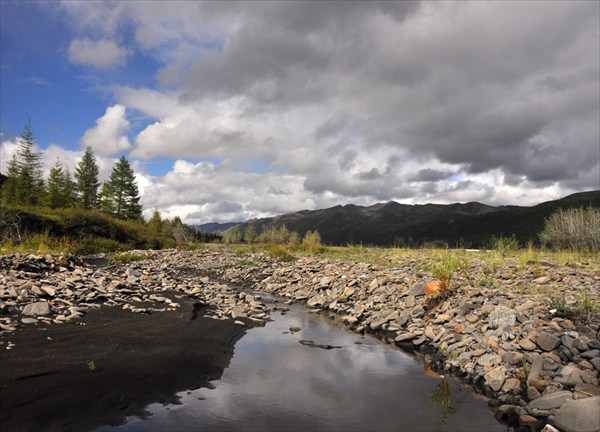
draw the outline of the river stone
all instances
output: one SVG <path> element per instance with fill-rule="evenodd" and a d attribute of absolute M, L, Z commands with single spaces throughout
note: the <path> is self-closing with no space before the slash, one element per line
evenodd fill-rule
<path fill-rule="evenodd" d="M 56 292 L 54 288 L 50 286 L 44 286 L 41 288 L 45 293 L 46 295 L 50 297 L 54 297 Z"/>
<path fill-rule="evenodd" d="M 531 380 L 534 379 L 539 379 L 539 376 L 542 371 L 543 363 L 543 359 L 541 355 L 537 354 L 535 354 L 532 360 L 532 364 L 528 375 L 527 382 L 528 385 L 531 385 Z"/>
<path fill-rule="evenodd" d="M 24 317 L 21 320 L 22 323 L 27 324 L 33 324 L 38 323 L 38 320 L 36 318 Z"/>
<path fill-rule="evenodd" d="M 587 359 L 592 359 L 598 357 L 600 357 L 600 350 L 596 349 L 592 349 L 594 350 L 590 350 L 580 353 L 580 356 Z"/>
<path fill-rule="evenodd" d="M 555 423 L 563 432 L 595 432 L 600 431 L 600 396 L 574 400 L 567 400 L 558 412 L 555 419 Z"/>
<path fill-rule="evenodd" d="M 600 357 L 595 357 L 597 358 L 590 359 L 590 362 L 599 373 L 600 371 Z"/>
<path fill-rule="evenodd" d="M 546 371 L 553 371 L 557 370 L 560 366 L 560 364 L 550 358 L 544 358 L 543 361 L 543 370 Z"/>
<path fill-rule="evenodd" d="M 482 366 L 491 366 L 497 363 L 500 359 L 499 355 L 493 354 L 486 354 L 484 355 L 483 355 L 477 359 L 477 364 L 478 364 Z"/>
<path fill-rule="evenodd" d="M 553 426 L 547 423 L 541 431 L 542 432 L 561 432 Z"/>
<path fill-rule="evenodd" d="M 405 332 L 407 333 L 402 333 L 396 336 L 398 337 L 395 338 L 395 342 L 400 342 L 409 341 L 414 339 L 418 336 L 416 334 L 409 332 Z"/>
<path fill-rule="evenodd" d="M 519 346 L 523 349 L 528 351 L 532 351 L 536 349 L 537 347 L 538 346 L 529 339 L 526 338 L 519 341 Z"/>
<path fill-rule="evenodd" d="M 555 377 L 554 380 L 559 383 L 571 387 L 573 387 L 578 384 L 583 384 L 584 382 L 582 378 L 582 371 L 578 367 L 573 364 L 568 364 L 562 368 L 558 376 Z"/>
<path fill-rule="evenodd" d="M 506 378 L 506 370 L 504 366 L 500 366 L 493 369 L 484 375 L 485 380 L 487 385 L 488 385 L 495 391 L 499 391 L 504 383 Z"/>
<path fill-rule="evenodd" d="M 522 364 L 522 360 L 524 357 L 524 355 L 518 352 L 513 351 L 509 351 L 502 355 L 502 361 L 510 365 L 520 365 Z"/>
<path fill-rule="evenodd" d="M 539 420 L 536 418 L 528 414 L 521 414 L 519 417 L 519 423 L 521 427 L 526 427 L 528 431 L 529 430 L 537 430 L 539 427 Z"/>
<path fill-rule="evenodd" d="M 536 387 L 530 386 L 528 387 L 527 388 L 527 399 L 531 401 L 539 398 L 542 396 L 540 392 Z"/>
<path fill-rule="evenodd" d="M 529 402 L 528 407 L 531 409 L 542 409 L 547 410 L 555 408 L 560 408 L 567 400 L 572 399 L 572 393 L 569 391 L 559 391 L 557 392 L 548 394 Z"/>
<path fill-rule="evenodd" d="M 25 306 L 23 310 L 24 315 L 32 316 L 45 315 L 50 315 L 52 310 L 51 305 L 47 302 L 34 302 L 36 303 L 31 303 Z"/>
<path fill-rule="evenodd" d="M 549 352 L 556 348 L 561 342 L 559 338 L 549 333 L 545 332 L 541 332 L 538 336 L 535 342 L 542 350 Z"/>
<path fill-rule="evenodd" d="M 519 387 L 520 383 L 519 379 L 517 378 L 511 377 L 513 378 L 507 378 L 504 383 L 502 387 L 502 391 L 508 392 L 512 391 Z"/>
<path fill-rule="evenodd" d="M 503 329 L 506 327 L 513 327 L 516 321 L 517 312 L 510 308 L 500 305 L 495 307 L 493 311 L 489 314 L 488 319 L 489 327 L 493 329 L 499 328 Z"/>

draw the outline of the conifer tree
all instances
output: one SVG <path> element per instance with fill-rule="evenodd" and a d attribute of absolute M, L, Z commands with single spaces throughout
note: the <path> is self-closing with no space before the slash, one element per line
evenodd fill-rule
<path fill-rule="evenodd" d="M 19 172 L 18 163 L 15 155 L 14 154 L 7 167 L 7 177 L 5 181 L 2 186 L 2 201 L 4 205 L 8 205 L 16 203 L 16 183 Z"/>
<path fill-rule="evenodd" d="M 98 180 L 98 176 L 99 170 L 91 147 L 88 146 L 85 151 L 83 156 L 75 170 L 75 188 L 78 204 L 87 209 L 98 207 L 98 188 L 100 184 Z"/>
<path fill-rule="evenodd" d="M 55 165 L 51 168 L 48 183 L 46 198 L 46 205 L 51 208 L 60 208 L 69 207 L 74 204 L 74 185 L 70 173 L 68 169 L 64 170 L 61 162 L 57 159 Z"/>
<path fill-rule="evenodd" d="M 151 230 L 158 233 L 162 231 L 163 226 L 163 222 L 159 211 L 155 208 L 152 216 L 148 222 L 147 226 Z"/>
<path fill-rule="evenodd" d="M 44 181 L 42 176 L 41 163 L 41 153 L 34 152 L 35 140 L 31 128 L 30 121 L 28 121 L 21 136 L 17 152 L 17 162 L 18 172 L 15 184 L 15 202 L 26 205 L 40 205 L 44 194 Z"/>
<path fill-rule="evenodd" d="M 100 198 L 101 209 L 123 219 L 141 219 L 142 208 L 139 202 L 138 190 L 134 173 L 129 163 L 123 155 L 113 168 L 109 180 L 103 183 Z"/>

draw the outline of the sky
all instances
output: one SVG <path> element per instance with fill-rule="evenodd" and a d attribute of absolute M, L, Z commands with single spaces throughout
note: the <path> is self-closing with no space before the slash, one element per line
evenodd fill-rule
<path fill-rule="evenodd" d="M 187 223 L 228 222 L 345 204 L 368 205 L 392 200 L 407 204 L 444 203 L 477 201 L 492 205 L 533 205 L 581 191 L 600 189 L 600 3 L 596 1 L 473 1 L 333 2 L 53 1 L 0 0 L 0 170 L 3 174 L 29 118 L 47 173 L 57 159 L 73 171 L 88 145 L 95 151 L 102 181 L 108 177 L 115 161 L 124 154 L 134 167 L 146 218 L 157 208 L 165 218 L 179 215 Z"/>

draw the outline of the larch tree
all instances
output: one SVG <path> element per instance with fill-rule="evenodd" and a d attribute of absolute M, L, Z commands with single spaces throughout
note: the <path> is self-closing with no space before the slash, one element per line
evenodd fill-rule
<path fill-rule="evenodd" d="M 75 189 L 78 204 L 87 209 L 98 207 L 98 189 L 100 184 L 98 180 L 99 169 L 93 152 L 91 147 L 88 146 L 85 151 L 83 156 L 75 170 Z"/>
<path fill-rule="evenodd" d="M 25 126 L 19 142 L 17 153 L 17 174 L 15 184 L 15 193 L 14 198 L 17 203 L 27 205 L 38 205 L 42 202 L 45 190 L 42 172 L 41 154 L 34 151 L 35 144 L 35 139 L 31 130 L 30 120 Z"/>
<path fill-rule="evenodd" d="M 74 184 L 68 169 L 64 170 L 62 164 L 58 158 L 55 164 L 51 169 L 49 175 L 46 199 L 46 205 L 51 208 L 60 208 L 69 207 L 74 204 Z"/>
<path fill-rule="evenodd" d="M 112 214 L 119 218 L 126 219 L 141 219 L 142 207 L 139 203 L 138 188 L 135 179 L 134 172 L 126 158 L 122 156 L 113 168 L 109 180 L 103 183 L 100 195 L 100 206 L 102 210 Z"/>

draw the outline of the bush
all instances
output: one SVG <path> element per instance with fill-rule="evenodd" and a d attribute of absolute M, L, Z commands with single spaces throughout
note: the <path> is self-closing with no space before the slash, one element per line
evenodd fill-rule
<path fill-rule="evenodd" d="M 600 250 L 600 209 L 589 207 L 585 208 L 560 209 L 547 219 L 543 230 L 540 234 L 540 240 L 547 246 L 559 249 L 570 249 L 596 251 Z"/>

